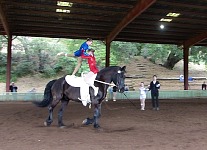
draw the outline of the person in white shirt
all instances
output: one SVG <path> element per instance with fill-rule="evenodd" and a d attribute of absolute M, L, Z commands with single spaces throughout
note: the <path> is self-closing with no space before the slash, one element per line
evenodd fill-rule
<path fill-rule="evenodd" d="M 139 90 L 140 90 L 140 100 L 141 106 L 141 110 L 145 110 L 145 104 L 146 94 L 148 90 L 148 89 L 144 87 L 144 82 L 141 82 Z"/>

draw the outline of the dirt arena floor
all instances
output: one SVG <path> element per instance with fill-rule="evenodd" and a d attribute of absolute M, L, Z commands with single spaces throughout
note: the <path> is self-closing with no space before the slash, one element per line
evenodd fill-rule
<path fill-rule="evenodd" d="M 47 108 L 39 108 L 28 102 L 0 102 L 0 150 L 184 150 L 207 150 L 207 100 L 201 99 L 193 99 L 191 100 L 160 100 L 160 111 L 155 111 L 151 109 L 151 103 L 149 99 L 146 103 L 146 110 L 142 111 L 135 107 L 128 101 L 104 102 L 102 106 L 102 116 L 100 123 L 102 130 L 96 130 L 91 126 L 82 126 L 81 123 L 87 117 L 92 116 L 93 110 L 78 103 L 69 103 L 64 115 L 64 124 L 71 126 L 63 129 L 57 127 L 57 107 L 54 112 L 54 123 L 49 127 L 44 127 L 43 123 L 47 116 L 48 115 Z M 133 101 L 139 107 L 139 101 L 133 100 Z"/>

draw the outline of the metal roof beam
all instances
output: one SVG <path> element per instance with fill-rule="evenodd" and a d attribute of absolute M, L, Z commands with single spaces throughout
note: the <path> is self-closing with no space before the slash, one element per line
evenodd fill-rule
<path fill-rule="evenodd" d="M 106 42 L 111 42 L 119 33 L 123 28 L 124 28 L 138 16 L 154 3 L 157 1 L 155 0 L 140 0 L 135 6 L 121 21 L 109 34 L 106 39 L 108 41 Z"/>
<path fill-rule="evenodd" d="M 186 47 L 190 47 L 206 39 L 207 39 L 207 31 L 205 32 L 204 32 L 201 34 L 191 38 L 185 41 L 184 42 L 184 46 Z"/>
<path fill-rule="evenodd" d="M 5 31 L 8 37 L 11 37 L 11 34 L 9 29 L 8 22 L 3 9 L 2 3 L 0 1 L 0 18 Z"/>

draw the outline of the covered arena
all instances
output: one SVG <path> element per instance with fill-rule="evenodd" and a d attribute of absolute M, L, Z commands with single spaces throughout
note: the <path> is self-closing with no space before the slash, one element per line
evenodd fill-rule
<path fill-rule="evenodd" d="M 95 130 L 92 125 L 86 126 L 82 126 L 82 121 L 93 114 L 93 110 L 78 103 L 70 102 L 64 113 L 64 119 L 67 127 L 63 128 L 57 128 L 58 121 L 57 116 L 59 105 L 54 111 L 54 123 L 49 127 L 45 127 L 43 123 L 49 111 L 45 108 L 39 108 L 34 106 L 30 101 L 42 99 L 43 93 L 28 94 L 24 93 L 18 93 L 15 96 L 10 93 L 3 93 L 0 98 L 0 129 L 1 135 L 0 146 L 0 150 L 98 150 L 137 150 L 141 149 L 146 150 L 206 150 L 207 144 L 207 121 L 206 117 L 207 111 L 207 91 L 192 91 L 188 90 L 188 62 L 189 48 L 194 45 L 203 46 L 207 46 L 207 0 L 201 0 L 112 0 L 104 0 L 100 1 L 96 0 L 66 0 L 62 1 L 42 0 L 0 0 L 0 34 L 5 35 L 8 40 L 7 73 L 7 92 L 9 87 L 11 74 L 12 40 L 16 36 L 86 39 L 88 37 L 103 41 L 106 45 L 106 66 L 110 65 L 110 43 L 114 41 L 122 41 L 165 44 L 174 44 L 183 47 L 184 59 L 184 90 L 176 91 L 160 91 L 160 111 L 153 111 L 151 106 L 150 95 L 147 95 L 146 106 L 146 111 L 140 111 L 139 93 L 135 92 L 130 92 L 126 93 L 127 98 L 123 94 L 117 95 L 117 102 L 110 101 L 102 103 L 101 129 Z M 164 26 L 164 29 L 159 28 Z"/>

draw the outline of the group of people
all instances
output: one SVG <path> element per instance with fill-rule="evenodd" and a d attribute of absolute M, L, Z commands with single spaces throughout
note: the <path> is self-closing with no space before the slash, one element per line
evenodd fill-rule
<path fill-rule="evenodd" d="M 159 98 L 158 100 L 159 94 L 160 84 L 158 80 L 157 82 L 157 77 L 155 74 L 153 77 L 153 81 L 151 81 L 149 86 L 146 89 L 144 86 L 144 82 L 141 82 L 139 90 L 140 90 L 140 96 L 141 110 L 145 110 L 145 103 L 146 95 L 148 91 L 151 91 L 151 95 L 152 103 L 153 110 L 159 110 Z"/>

